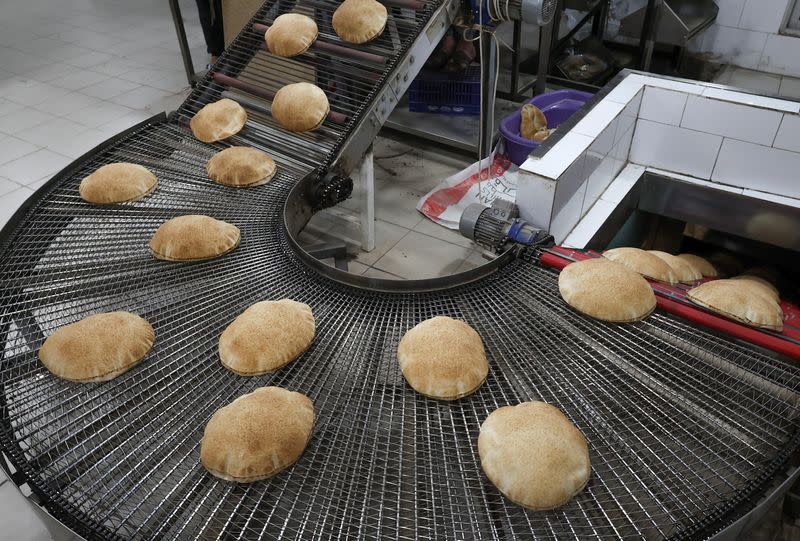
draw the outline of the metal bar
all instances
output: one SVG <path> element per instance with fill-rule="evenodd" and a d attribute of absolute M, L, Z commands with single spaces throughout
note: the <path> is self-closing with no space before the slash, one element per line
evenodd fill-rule
<path fill-rule="evenodd" d="M 387 61 L 385 56 L 375 54 L 330 43 L 324 41 L 316 40 L 310 48 L 343 56 L 349 56 L 380 64 L 383 64 Z M 253 30 L 260 33 L 266 33 L 270 26 L 260 23 L 254 23 L 252 26 Z"/>
<path fill-rule="evenodd" d="M 559 8 L 550 23 L 540 28 L 537 74 L 535 81 L 533 81 L 534 95 L 539 95 L 545 92 L 549 70 L 550 62 L 550 47 L 552 43 L 556 21 L 560 21 L 561 12 Z M 525 87 L 519 91 L 523 94 Z"/>
<path fill-rule="evenodd" d="M 663 0 L 648 0 L 644 18 L 642 31 L 639 45 L 640 55 L 639 66 L 642 71 L 649 71 L 654 49 L 661 9 L 663 4 Z"/>
<path fill-rule="evenodd" d="M 176 32 L 187 79 L 189 84 L 193 86 L 195 83 L 195 73 L 191 56 L 191 52 L 189 48 L 179 4 L 178 0 L 169 0 L 169 4 L 172 17 Z"/>

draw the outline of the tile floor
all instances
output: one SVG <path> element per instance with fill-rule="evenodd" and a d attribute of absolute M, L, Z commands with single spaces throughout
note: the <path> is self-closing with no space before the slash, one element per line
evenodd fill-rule
<path fill-rule="evenodd" d="M 720 72 L 714 80 L 714 82 L 744 89 L 769 95 L 784 96 L 789 98 L 800 99 L 800 78 L 770 74 L 732 66 L 728 66 Z"/>

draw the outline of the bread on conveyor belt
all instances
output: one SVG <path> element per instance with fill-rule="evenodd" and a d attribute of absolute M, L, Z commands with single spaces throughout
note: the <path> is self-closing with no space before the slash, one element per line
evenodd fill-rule
<path fill-rule="evenodd" d="M 338 36 L 347 42 L 358 44 L 366 43 L 382 33 L 387 23 L 388 13 L 384 5 L 374 0 L 345 0 L 335 11 L 332 18 L 332 25 Z"/>
<path fill-rule="evenodd" d="M 245 124 L 247 117 L 245 110 L 236 102 L 228 98 L 224 98 L 215 102 L 207 104 L 196 113 L 190 121 L 190 127 L 195 137 L 203 142 L 209 143 L 225 139 L 239 132 Z"/>
<path fill-rule="evenodd" d="M 689 283 L 695 282 L 703 278 L 702 273 L 688 261 L 666 252 L 654 250 L 650 250 L 647 252 L 658 257 L 668 264 L 673 271 L 680 282 Z"/>
<path fill-rule="evenodd" d="M 753 286 L 754 282 L 743 280 L 735 280 L 727 279 L 710 281 L 688 291 L 688 297 L 691 301 L 712 311 L 750 326 L 778 331 L 783 330 L 783 313 L 777 301 L 762 290 Z"/>
<path fill-rule="evenodd" d="M 219 341 L 219 353 L 222 364 L 227 368 L 241 375 L 259 375 L 272 372 L 294 360 L 306 350 L 313 340 L 315 333 L 315 321 L 310 306 L 287 298 L 277 301 L 264 301 L 253 304 L 235 319 L 223 332 Z"/>
<path fill-rule="evenodd" d="M 272 117 L 284 128 L 293 132 L 304 132 L 317 129 L 323 124 L 330 110 L 329 103 L 324 91 L 315 85 L 306 82 L 284 85 L 275 95 L 271 107 Z"/>
<path fill-rule="evenodd" d="M 136 201 L 153 192 L 157 185 L 157 177 L 145 167 L 137 164 L 120 162 L 103 165 L 82 180 L 79 186 L 79 193 L 82 199 L 90 203 L 102 205 L 107 204 L 113 204 Z"/>
<path fill-rule="evenodd" d="M 698 271 L 704 276 L 709 277 L 718 277 L 718 272 L 714 266 L 709 261 L 702 257 L 695 255 L 696 254 L 683 253 L 676 256 L 688 262 Z"/>
<path fill-rule="evenodd" d="M 235 249 L 240 241 L 240 231 L 236 226 L 204 215 L 184 215 L 164 222 L 157 230 L 150 241 L 150 251 L 156 258 L 171 261 L 190 261 L 212 259 L 228 253 Z"/>
<path fill-rule="evenodd" d="M 155 336 L 153 328 L 146 320 L 135 314 L 122 311 L 93 314 L 77 322 L 60 327 L 47 338 L 38 353 L 41 362 L 51 373 L 66 380 L 82 382 L 93 382 L 108 381 L 125 372 L 140 362 L 147 354 L 154 344 Z"/>
<path fill-rule="evenodd" d="M 234 187 L 250 187 L 264 184 L 273 178 L 276 172 L 276 165 L 273 159 L 262 151 L 249 147 L 236 146 L 224 149 L 213 156 L 208 162 L 206 167 L 209 178 L 221 184 Z"/>
<path fill-rule="evenodd" d="M 732 278 L 734 280 L 739 280 L 748 281 L 751 286 L 764 292 L 768 297 L 772 298 L 776 301 L 780 302 L 780 295 L 778 289 L 771 283 L 767 280 L 758 276 L 747 274 L 743 274 Z"/>
<path fill-rule="evenodd" d="M 200 459 L 203 466 L 216 477 L 226 480 L 246 483 L 269 478 L 291 465 L 300 457 L 312 435 L 315 419 L 312 401 L 306 395 L 277 387 L 260 387 L 252 392 L 239 397 L 229 404 L 216 411 L 206 425 L 201 444 Z"/>
<path fill-rule="evenodd" d="M 630 247 L 622 247 L 604 251 L 603 256 L 613 261 L 617 262 L 638 273 L 646 277 L 654 280 L 671 284 L 677 284 L 679 280 L 670 266 L 660 258 L 641 249 Z"/>
<path fill-rule="evenodd" d="M 561 270 L 558 281 L 559 291 L 563 299 L 576 310 L 590 317 L 606 321 L 621 323 L 642 320 L 656 308 L 656 298 L 650 285 L 641 275 L 619 264 L 604 258 L 596 258 L 572 263 Z"/>
<path fill-rule="evenodd" d="M 588 446 L 584 436 L 558 408 L 543 402 L 533 401 L 495 409 L 481 425 L 478 441 L 478 449 L 483 470 L 491 482 L 512 502 L 532 510 L 548 510 L 562 506 L 583 490 L 589 480 L 591 469 Z"/>
<path fill-rule="evenodd" d="M 267 31 L 265 35 L 266 44 L 270 52 L 276 55 L 284 57 L 291 57 L 299 55 L 307 51 L 317 38 L 318 34 L 318 28 L 314 20 L 305 15 L 294 13 L 286 13 L 277 17 Z"/>
<path fill-rule="evenodd" d="M 411 387 L 421 394 L 435 399 L 453 400 L 469 395 L 481 385 L 487 376 L 489 367 L 481 338 L 476 331 L 465 322 L 444 316 L 437 316 L 420 323 L 405 333 L 399 344 L 397 356 L 401 371 Z"/>

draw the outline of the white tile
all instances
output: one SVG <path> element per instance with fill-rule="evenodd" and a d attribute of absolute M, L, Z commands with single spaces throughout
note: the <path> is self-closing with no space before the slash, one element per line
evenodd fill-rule
<path fill-rule="evenodd" d="M 748 189 L 744 189 L 742 194 L 748 197 L 752 197 L 792 207 L 800 208 L 800 199 L 782 196 L 760 191 Z"/>
<path fill-rule="evenodd" d="M 800 78 L 793 77 L 787 76 L 783 76 L 781 82 L 778 95 L 796 99 L 800 98 Z"/>
<path fill-rule="evenodd" d="M 113 55 L 107 53 L 91 50 L 84 54 L 66 59 L 63 61 L 79 68 L 90 68 L 96 65 L 105 63 L 114 59 Z"/>
<path fill-rule="evenodd" d="M 132 90 L 140 86 L 139 84 L 122 79 L 112 77 L 98 83 L 91 85 L 80 90 L 81 93 L 94 97 L 106 100 Z"/>
<path fill-rule="evenodd" d="M 800 153 L 800 116 L 788 114 L 785 114 L 782 121 L 773 145 L 776 148 L 787 150 Z"/>
<path fill-rule="evenodd" d="M 767 38 L 760 61 L 758 65 L 759 69 L 781 74 L 800 76 L 800 46 L 798 37 L 785 36 L 774 34 L 770 34 Z"/>
<path fill-rule="evenodd" d="M 5 72 L 20 75 L 37 68 L 50 64 L 51 60 L 40 56 L 26 53 L 12 49 L 4 48 L 0 52 L 0 67 Z"/>
<path fill-rule="evenodd" d="M 413 229 L 414 231 L 455 244 L 467 247 L 474 248 L 475 246 L 474 242 L 460 234 L 457 229 L 453 230 L 438 224 L 427 218 L 420 221 Z"/>
<path fill-rule="evenodd" d="M 6 178 L 0 177 L 0 196 L 1 196 L 17 189 L 20 188 L 20 185 Z M 0 483 L 5 479 L 1 469 L 0 472 Z"/>
<path fill-rule="evenodd" d="M 44 55 L 53 50 L 65 46 L 65 42 L 61 40 L 48 37 L 35 37 L 33 39 L 15 44 L 16 48 L 26 53 L 37 55 Z"/>
<path fill-rule="evenodd" d="M 623 104 L 627 104 L 641 91 L 644 84 L 642 76 L 635 74 L 630 74 L 618 84 L 604 99 L 618 102 Z"/>
<path fill-rule="evenodd" d="M 16 137 L 42 147 L 49 147 L 63 140 L 73 139 L 87 127 L 64 118 L 55 118 L 37 126 L 18 132 Z"/>
<path fill-rule="evenodd" d="M 610 124 L 606 126 L 604 130 L 595 136 L 595 139 L 589 147 L 588 152 L 596 155 L 602 158 L 610 152 L 614 143 L 619 120 L 616 117 Z"/>
<path fill-rule="evenodd" d="M 549 229 L 550 234 L 554 236 L 556 243 L 562 243 L 579 220 L 586 190 L 586 183 L 584 182 L 570 197 L 566 202 L 561 209 L 555 212 L 550 224 Z"/>
<path fill-rule="evenodd" d="M 622 169 L 625 163 L 611 155 L 605 157 L 598 167 L 589 175 L 581 214 L 585 214 L 598 199 Z"/>
<path fill-rule="evenodd" d="M 521 218 L 539 228 L 548 228 L 550 222 L 557 181 L 529 173 L 520 169 L 517 188 L 517 203 L 520 209 Z"/>
<path fill-rule="evenodd" d="M 63 116 L 85 108 L 91 105 L 97 104 L 100 100 L 96 98 L 77 92 L 70 92 L 60 97 L 56 100 L 48 101 L 37 105 L 35 109 L 57 116 Z"/>
<path fill-rule="evenodd" d="M 583 134 L 595 138 L 612 123 L 625 107 L 625 105 L 614 101 L 604 99 L 594 105 L 594 107 L 572 128 L 572 132 Z"/>
<path fill-rule="evenodd" d="M 142 109 L 150 107 L 153 104 L 171 95 L 172 94 L 162 90 L 146 86 L 139 86 L 129 91 L 118 95 L 110 100 L 115 103 L 126 106 L 132 109 Z"/>
<path fill-rule="evenodd" d="M 701 47 L 701 51 L 713 53 L 711 60 L 721 63 L 733 63 L 739 66 L 753 69 L 757 68 L 761 60 L 761 56 L 767 42 L 767 33 L 718 25 L 713 25 L 705 31 Z"/>
<path fill-rule="evenodd" d="M 41 149 L 14 160 L 6 163 L 0 166 L 0 175 L 18 183 L 25 185 L 38 181 L 46 175 L 55 173 L 71 162 L 71 158 L 56 153 L 46 149 Z"/>
<path fill-rule="evenodd" d="M 688 101 L 681 126 L 692 129 L 765 145 L 771 145 L 777 133 L 783 114 L 779 112 L 702 97 L 692 96 Z"/>
<path fill-rule="evenodd" d="M 39 149 L 39 147 L 11 136 L 0 135 L 0 164 L 3 164 L 31 153 Z"/>
<path fill-rule="evenodd" d="M 638 120 L 636 127 L 630 153 L 630 161 L 642 165 L 647 165 L 690 175 L 701 178 L 709 178 L 711 174 L 722 140 L 720 136 L 690 130 L 644 120 Z"/>
<path fill-rule="evenodd" d="M 41 82 L 49 82 L 55 79 L 66 75 L 74 71 L 74 67 L 62 62 L 56 62 L 51 64 L 38 68 L 24 74 L 25 77 Z"/>
<path fill-rule="evenodd" d="M 773 95 L 778 93 L 780 85 L 780 76 L 775 75 L 742 68 L 738 68 L 731 71 L 730 76 L 726 84 L 730 86 L 764 94 L 768 94 Z"/>
<path fill-rule="evenodd" d="M 449 243 L 426 235 L 411 231 L 372 266 L 376 269 L 392 273 L 407 279 L 419 279 L 443 276 L 455 273 L 465 258 L 473 251 L 469 248 Z"/>
<path fill-rule="evenodd" d="M 102 73 L 109 76 L 117 76 L 138 69 L 143 68 L 141 64 L 131 59 L 121 58 L 114 57 L 111 61 L 96 65 L 91 68 L 94 72 Z M 132 82 L 140 83 L 139 81 L 133 80 Z"/>
<path fill-rule="evenodd" d="M 633 127 L 639 115 L 640 107 L 644 91 L 643 89 L 623 110 L 618 119 L 618 124 L 615 136 L 615 143 Z"/>
<path fill-rule="evenodd" d="M 0 132 L 13 135 L 31 127 L 39 125 L 47 121 L 55 118 L 54 116 L 29 107 L 25 107 L 16 111 L 0 117 Z"/>
<path fill-rule="evenodd" d="M 98 83 L 107 79 L 107 75 L 84 69 L 76 69 L 76 71 L 55 79 L 50 82 L 53 84 L 68 90 L 78 90 Z"/>
<path fill-rule="evenodd" d="M 125 130 L 141 122 L 146 119 L 151 117 L 153 113 L 142 110 L 129 110 L 131 111 L 97 127 L 98 130 L 104 133 L 109 137 Z"/>
<path fill-rule="evenodd" d="M 110 122 L 130 113 L 131 109 L 117 104 L 105 101 L 100 101 L 85 108 L 73 111 L 64 117 L 90 127 L 97 127 Z"/>
<path fill-rule="evenodd" d="M 586 150 L 593 141 L 592 137 L 582 134 L 574 133 L 570 131 L 563 136 L 545 155 L 540 158 L 528 158 L 523 164 L 520 169 L 543 176 L 547 178 L 556 179 Z"/>
<path fill-rule="evenodd" d="M 686 93 L 655 87 L 646 87 L 644 93 L 639 113 L 639 118 L 672 125 L 679 125 L 682 118 L 688 95 Z"/>
<path fill-rule="evenodd" d="M 586 247 L 587 243 L 592 239 L 595 234 L 603 225 L 617 206 L 612 202 L 600 199 L 595 202 L 584 216 L 578 223 L 563 242 L 561 246 L 581 249 Z"/>
<path fill-rule="evenodd" d="M 616 204 L 622 201 L 622 200 L 641 178 L 645 171 L 645 167 L 635 164 L 628 164 L 617 176 L 600 196 L 600 199 Z"/>
<path fill-rule="evenodd" d="M 706 85 L 702 82 L 687 80 L 689 79 L 672 79 L 660 77 L 645 76 L 645 85 L 647 86 L 661 88 L 689 94 L 701 94 Z"/>
<path fill-rule="evenodd" d="M 778 33 L 786 10 L 788 0 L 746 0 L 744 8 L 742 12 L 738 27 L 743 28 L 770 33 Z"/>
<path fill-rule="evenodd" d="M 5 194 L 0 197 L 0 228 L 4 227 L 8 220 L 12 217 L 19 207 L 23 203 L 33 194 L 32 190 L 26 187 L 19 187 L 17 189 Z M 4 512 L 5 502 L 0 505 L 0 513 Z M 0 492 L 3 488 L 11 483 L 6 483 L 0 486 Z M 4 519 L 0 517 L 0 521 L 5 525 Z"/>
<path fill-rule="evenodd" d="M 599 162 L 593 160 L 588 157 L 588 152 L 584 152 L 559 178 L 557 183 L 555 195 L 553 202 L 553 212 L 556 213 L 561 209 L 572 196 L 576 190 L 581 189 L 585 192 L 587 175 L 586 168 L 587 160 L 589 163 L 589 167 L 593 168 L 597 166 Z"/>
<path fill-rule="evenodd" d="M 629 160 L 629 156 L 635 129 L 635 124 L 629 128 L 625 134 L 619 137 L 612 150 L 612 156 L 626 164 Z M 620 130 L 618 127 L 618 133 Z"/>
<path fill-rule="evenodd" d="M 26 107 L 21 104 L 14 102 L 4 98 L 0 97 L 0 117 L 4 116 L 22 109 Z M 3 120 L 0 118 L 0 123 Z"/>
<path fill-rule="evenodd" d="M 745 4 L 745 0 L 723 0 L 716 2 L 719 8 L 718 16 L 715 21 L 715 24 L 732 27 L 737 27 Z"/>
<path fill-rule="evenodd" d="M 355 259 L 360 263 L 367 265 L 372 265 L 401 240 L 410 230 L 396 225 L 381 219 L 375 220 L 375 247 L 371 252 L 358 251 Z M 360 229 L 358 229 L 358 237 L 360 243 Z"/>
<path fill-rule="evenodd" d="M 51 541 L 51 536 L 46 526 L 31 507 L 31 503 L 19 492 L 11 482 L 0 485 L 0 524 L 2 524 L 4 538 L 31 541 Z M 3 219 L 5 208 L 0 207 L 0 221 L 6 222 Z"/>
<path fill-rule="evenodd" d="M 390 280 L 404 280 L 405 278 L 371 267 L 370 267 L 365 271 L 363 272 L 363 276 L 374 278 Z"/>
<path fill-rule="evenodd" d="M 62 139 L 48 145 L 48 149 L 71 158 L 78 158 L 110 137 L 107 133 L 91 128 L 87 128 L 82 126 L 82 130 L 76 133 L 71 137 Z"/>
<path fill-rule="evenodd" d="M 64 61 L 71 58 L 77 57 L 84 54 L 88 54 L 91 50 L 71 44 L 68 44 L 63 46 L 41 53 L 43 57 L 52 61 Z"/>
<path fill-rule="evenodd" d="M 800 154 L 782 150 L 729 139 L 725 139 L 713 175 L 711 179 L 719 182 L 791 197 L 800 197 L 800 182 L 796 173 L 800 170 Z"/>
<path fill-rule="evenodd" d="M 742 194 L 743 190 L 741 187 L 733 186 L 717 182 L 713 182 L 669 171 L 656 168 L 648 167 L 647 171 L 651 172 L 677 180 L 714 189 L 733 193 Z"/>
<path fill-rule="evenodd" d="M 43 102 L 54 100 L 67 93 L 67 91 L 63 89 L 48 83 L 43 83 L 29 79 L 18 78 L 2 89 L 3 96 L 8 99 L 27 106 L 35 106 Z"/>
<path fill-rule="evenodd" d="M 780 111 L 797 113 L 800 112 L 800 103 L 780 99 L 761 96 L 746 93 L 714 88 L 708 88 L 704 91 L 703 96 L 719 100 L 743 104 Z"/>

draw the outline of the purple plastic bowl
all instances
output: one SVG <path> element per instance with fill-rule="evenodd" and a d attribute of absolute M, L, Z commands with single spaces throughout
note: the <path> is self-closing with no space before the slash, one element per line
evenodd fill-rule
<path fill-rule="evenodd" d="M 539 95 L 526 102 L 534 105 L 544 112 L 549 128 L 555 128 L 564 122 L 593 97 L 591 93 L 573 90 L 560 90 Z M 501 121 L 499 129 L 505 141 L 506 156 L 516 165 L 521 165 L 528 157 L 531 152 L 541 144 L 538 142 L 522 138 L 519 134 L 521 119 L 521 112 L 517 111 Z"/>

